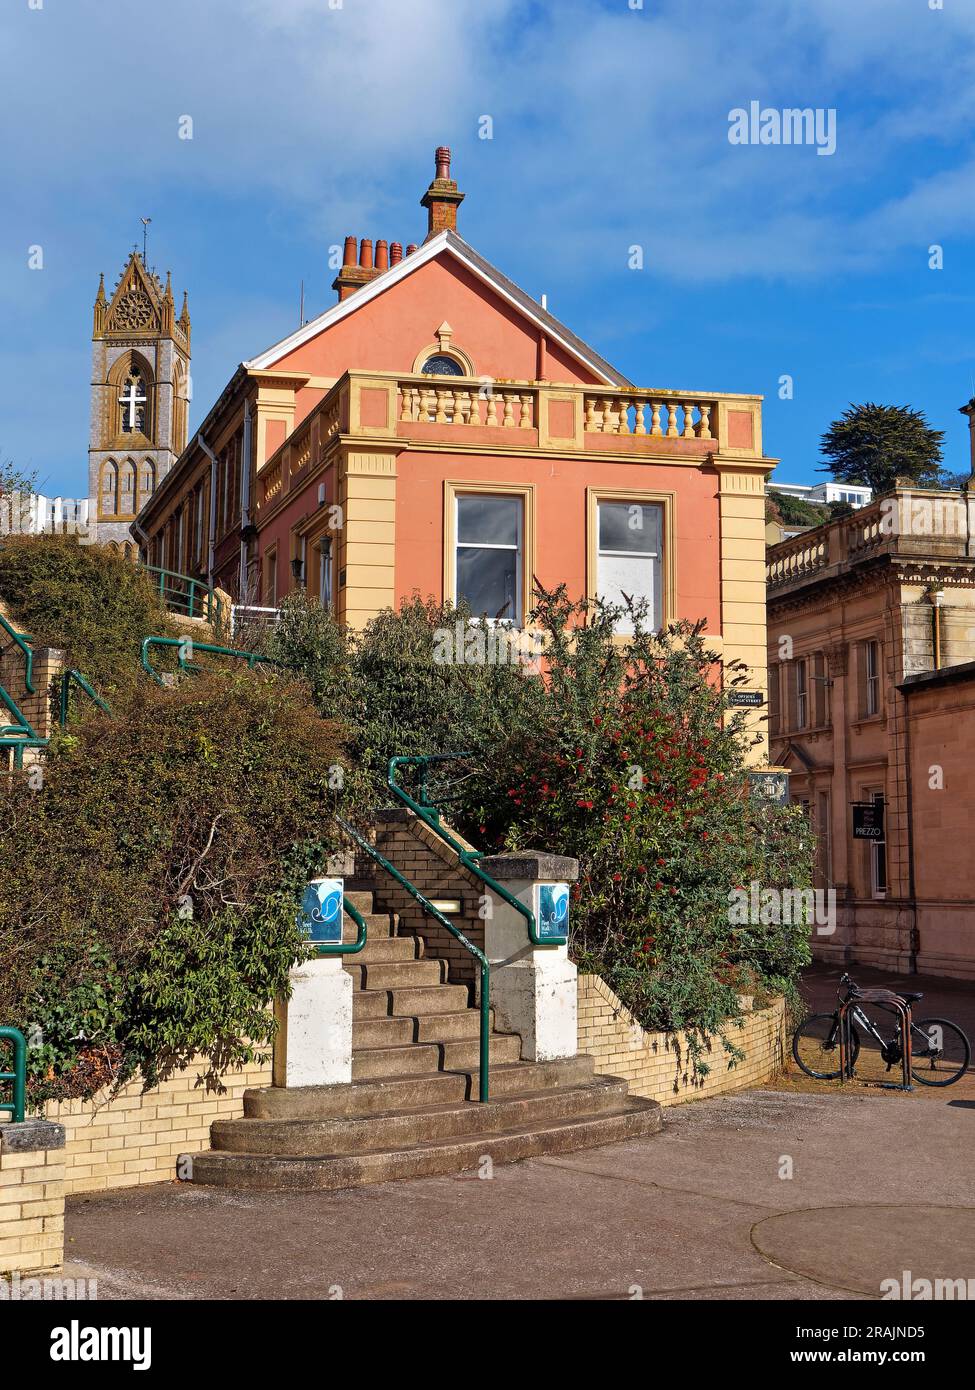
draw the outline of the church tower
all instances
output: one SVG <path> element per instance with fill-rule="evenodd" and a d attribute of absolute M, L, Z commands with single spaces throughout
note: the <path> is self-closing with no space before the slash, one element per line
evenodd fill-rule
<path fill-rule="evenodd" d="M 155 272 L 147 269 L 137 250 L 132 251 L 109 301 L 102 274 L 94 306 L 89 467 L 90 516 L 97 518 L 97 539 L 102 542 L 131 543 L 130 524 L 186 446 L 190 389 L 190 320 L 185 292 L 180 316 L 176 317 L 169 272 L 164 287 Z"/>

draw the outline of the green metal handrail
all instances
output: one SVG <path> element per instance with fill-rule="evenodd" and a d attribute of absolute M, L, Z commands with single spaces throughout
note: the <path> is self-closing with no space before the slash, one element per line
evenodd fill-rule
<path fill-rule="evenodd" d="M 490 988 L 490 967 L 486 955 L 462 932 L 413 884 L 354 827 L 342 817 L 336 815 L 336 821 L 354 841 L 418 903 L 424 912 L 438 922 L 476 958 L 479 964 L 480 980 L 479 1012 L 480 1016 L 478 1101 L 486 1103 L 489 1099 Z"/>
<path fill-rule="evenodd" d="M 99 707 L 104 713 L 111 714 L 110 706 L 101 698 L 82 674 L 75 669 L 71 668 L 63 672 L 60 681 L 59 714 L 59 722 L 62 729 L 66 728 L 68 715 L 70 688 L 72 684 L 77 685 L 87 697 Z"/>
<path fill-rule="evenodd" d="M 49 748 L 50 739 L 35 736 L 18 738 L 8 737 L 0 737 L 0 749 L 13 749 L 13 766 L 15 770 L 23 770 L 23 756 L 25 748 Z"/>
<path fill-rule="evenodd" d="M 458 753 L 409 756 L 400 756 L 390 759 L 387 782 L 394 795 L 417 814 L 433 832 L 456 853 L 462 865 L 490 889 L 511 906 L 525 919 L 531 944 L 540 947 L 557 947 L 567 944 L 568 936 L 544 938 L 539 937 L 534 913 L 514 895 L 484 870 L 477 861 L 483 857 L 481 852 L 471 849 L 460 841 L 443 826 L 436 806 L 426 800 L 426 781 L 430 764 L 435 762 L 458 761 L 473 757 L 471 752 Z M 414 800 L 396 780 L 397 768 L 406 765 L 420 766 L 421 770 L 421 801 Z"/>
<path fill-rule="evenodd" d="M 362 950 L 367 943 L 367 925 L 363 917 L 351 902 L 348 896 L 343 894 L 343 909 L 352 918 L 358 929 L 357 937 L 355 943 L 324 943 L 312 942 L 318 954 L 328 956 L 351 954 L 356 954 Z"/>
<path fill-rule="evenodd" d="M 201 616 L 210 621 L 221 619 L 222 605 L 216 598 L 213 587 L 206 581 L 159 567 L 144 565 L 143 569 L 151 577 L 163 604 L 172 611 L 179 612 L 191 618 Z M 196 613 L 198 599 L 202 612 Z"/>
<path fill-rule="evenodd" d="M 17 632 L 2 614 L 0 614 L 0 625 L 21 651 L 25 660 L 25 687 L 28 693 L 35 695 L 36 691 L 32 683 L 33 669 L 33 652 L 30 643 L 32 639 L 26 634 Z"/>
<path fill-rule="evenodd" d="M 0 737 L 8 735 L 22 735 L 28 738 L 37 738 L 36 732 L 14 699 L 4 687 L 0 684 L 0 699 L 17 721 L 15 724 L 0 725 Z"/>
<path fill-rule="evenodd" d="M 256 664 L 269 664 L 289 670 L 288 664 L 279 660 L 250 651 L 229 648 L 223 646 L 199 642 L 191 637 L 173 638 L 150 636 L 143 639 L 141 646 L 141 663 L 145 671 L 160 685 L 164 684 L 161 674 L 149 663 L 148 655 L 151 647 L 174 647 L 179 649 L 178 663 L 181 670 L 196 672 L 202 669 L 192 663 L 182 651 L 188 646 L 190 650 L 189 656 L 198 651 L 246 660 L 249 668 L 253 669 Z"/>
<path fill-rule="evenodd" d="M 26 1106 L 26 1040 L 21 1030 L 11 1027 L 0 1027 L 0 1042 L 7 1041 L 12 1042 L 14 1050 L 14 1071 L 0 1071 L 0 1082 L 13 1082 L 13 1102 L 0 1101 L 0 1111 L 11 1111 L 13 1123 L 24 1122 Z"/>

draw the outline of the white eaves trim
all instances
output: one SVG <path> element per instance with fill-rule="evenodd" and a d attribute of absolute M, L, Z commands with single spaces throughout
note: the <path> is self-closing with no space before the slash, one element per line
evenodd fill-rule
<path fill-rule="evenodd" d="M 446 250 L 472 273 L 538 327 L 553 341 L 608 385 L 626 387 L 633 384 L 564 325 L 487 261 L 450 229 L 445 229 L 388 270 L 384 271 L 351 295 L 270 348 L 242 365 L 250 372 L 270 370 L 281 358 L 355 312 Z"/>

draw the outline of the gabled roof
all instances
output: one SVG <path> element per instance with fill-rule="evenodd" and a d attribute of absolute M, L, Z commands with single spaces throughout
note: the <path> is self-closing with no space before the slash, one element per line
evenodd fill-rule
<path fill-rule="evenodd" d="M 429 240 L 393 267 L 383 272 L 347 298 L 243 365 L 249 371 L 270 370 L 281 358 L 385 292 L 443 252 L 447 252 L 545 333 L 548 337 L 608 385 L 627 387 L 633 384 L 594 350 L 472 248 L 454 230 L 446 229 Z"/>

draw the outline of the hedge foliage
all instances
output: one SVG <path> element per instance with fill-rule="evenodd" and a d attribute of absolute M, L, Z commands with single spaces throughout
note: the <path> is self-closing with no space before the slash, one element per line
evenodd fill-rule
<path fill-rule="evenodd" d="M 30 1099 L 92 1094 L 105 1084 L 118 1084 L 139 1072 L 147 1085 L 201 1053 L 208 1085 L 229 1065 L 263 1056 L 273 1034 L 270 1000 L 287 989 L 289 967 L 307 952 L 296 922 L 301 887 L 338 846 L 332 815 L 338 801 L 354 802 L 355 777 L 348 774 L 343 729 L 316 713 L 307 683 L 289 674 L 225 663 L 167 689 L 152 683 L 137 664 L 141 638 L 169 625 L 143 576 L 113 551 L 63 538 L 33 538 L 0 546 L 0 599 L 35 639 L 64 649 L 112 704 L 111 717 L 86 704 L 64 734 L 56 734 L 41 769 L 0 778 L 0 1020 L 21 1026 L 29 1037 Z"/>

